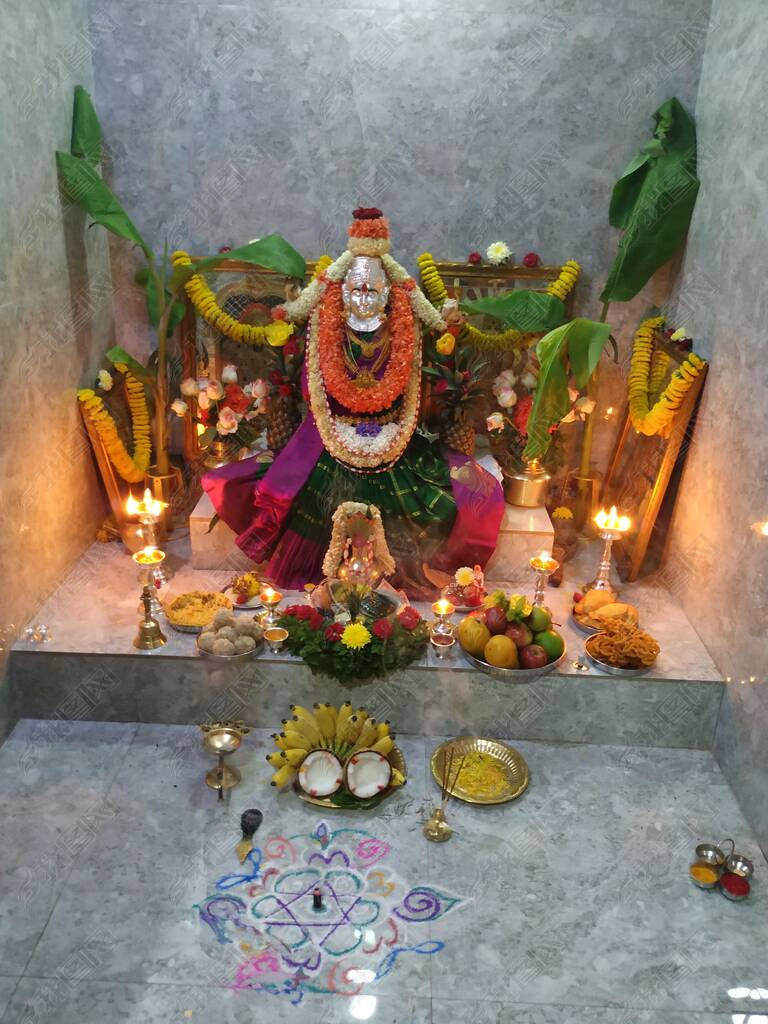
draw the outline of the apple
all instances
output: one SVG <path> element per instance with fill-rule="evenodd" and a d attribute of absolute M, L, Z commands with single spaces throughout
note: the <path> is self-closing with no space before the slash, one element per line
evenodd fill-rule
<path fill-rule="evenodd" d="M 534 606 L 527 620 L 530 627 L 533 633 L 542 632 L 550 629 L 552 622 L 551 612 L 544 606 Z"/>
<path fill-rule="evenodd" d="M 519 659 L 520 667 L 524 669 L 540 668 L 547 664 L 548 658 L 545 650 L 540 646 L 536 644 L 530 644 L 519 650 Z"/>
<path fill-rule="evenodd" d="M 503 634 L 507 628 L 508 624 L 505 611 L 501 608 L 497 606 L 493 606 L 485 610 L 485 619 L 487 628 L 492 635 Z"/>
<path fill-rule="evenodd" d="M 531 644 L 533 640 L 532 632 L 528 626 L 523 623 L 509 623 L 505 630 L 505 635 L 513 641 L 519 649 L 523 648 Z"/>

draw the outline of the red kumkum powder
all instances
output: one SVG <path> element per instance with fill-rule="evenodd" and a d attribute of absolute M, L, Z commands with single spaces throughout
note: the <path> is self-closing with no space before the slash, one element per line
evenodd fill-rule
<path fill-rule="evenodd" d="M 724 873 L 720 879 L 720 885 L 730 894 L 734 896 L 745 896 L 749 894 L 750 890 L 749 882 L 744 878 L 733 873 Z"/>

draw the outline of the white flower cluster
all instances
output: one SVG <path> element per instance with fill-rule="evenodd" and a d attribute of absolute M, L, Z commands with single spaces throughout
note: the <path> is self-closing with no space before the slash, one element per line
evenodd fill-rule
<path fill-rule="evenodd" d="M 354 425 L 335 419 L 333 423 L 334 429 L 341 442 L 348 450 L 356 453 L 377 454 L 386 450 L 396 437 L 400 428 L 398 422 L 393 422 L 383 425 L 379 433 L 374 436 L 364 436 L 357 433 Z"/>
<path fill-rule="evenodd" d="M 492 386 L 493 392 L 500 407 L 506 409 L 511 408 L 517 403 L 518 397 L 513 388 L 517 382 L 517 378 L 513 371 L 508 369 L 503 371 L 495 379 Z"/>
<path fill-rule="evenodd" d="M 493 265 L 500 265 L 506 262 L 511 257 L 511 251 L 506 243 L 502 241 L 497 241 L 489 245 L 486 251 L 486 257 L 489 263 Z"/>

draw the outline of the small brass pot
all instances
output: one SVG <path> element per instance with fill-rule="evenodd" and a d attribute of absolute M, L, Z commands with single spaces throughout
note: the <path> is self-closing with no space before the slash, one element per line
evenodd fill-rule
<path fill-rule="evenodd" d="M 525 467 L 516 474 L 504 474 L 504 493 L 507 503 L 515 506 L 531 508 L 544 506 L 546 500 L 548 487 L 551 478 L 549 473 L 543 468 L 539 459 L 525 459 Z"/>

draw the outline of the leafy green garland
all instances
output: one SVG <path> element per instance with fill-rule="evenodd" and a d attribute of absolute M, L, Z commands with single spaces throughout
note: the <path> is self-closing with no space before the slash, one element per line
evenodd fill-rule
<path fill-rule="evenodd" d="M 363 648 L 355 649 L 346 646 L 340 639 L 340 626 L 318 612 L 311 616 L 299 617 L 298 610 L 310 607 L 300 605 L 289 608 L 279 617 L 278 624 L 289 632 L 286 647 L 291 654 L 301 658 L 315 675 L 324 675 L 345 683 L 381 678 L 410 664 L 423 653 L 429 638 L 428 626 L 421 617 L 410 629 L 405 627 L 396 616 L 374 622 L 388 622 L 392 633 L 386 638 L 377 637 L 369 622 L 370 640 Z"/>

